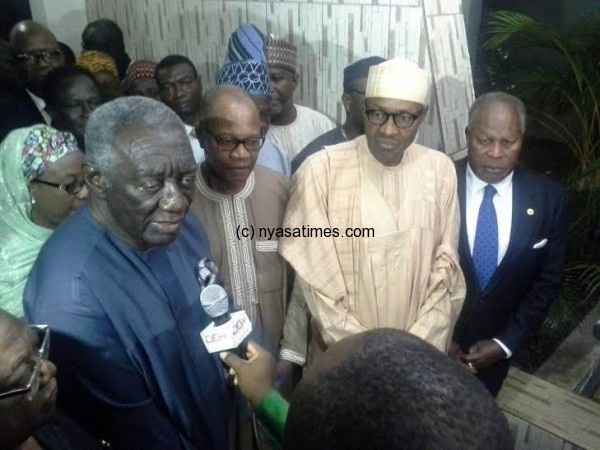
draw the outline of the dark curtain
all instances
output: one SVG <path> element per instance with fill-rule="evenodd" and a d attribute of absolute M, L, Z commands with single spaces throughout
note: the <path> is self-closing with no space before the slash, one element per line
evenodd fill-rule
<path fill-rule="evenodd" d="M 14 24 L 22 20 L 32 19 L 31 11 L 30 7 L 29 0 L 0 0 L 0 38 L 8 41 L 9 33 Z"/>

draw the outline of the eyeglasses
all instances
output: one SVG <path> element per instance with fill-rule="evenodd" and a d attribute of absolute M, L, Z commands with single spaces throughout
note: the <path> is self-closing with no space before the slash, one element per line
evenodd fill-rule
<path fill-rule="evenodd" d="M 379 110 L 367 110 L 366 112 L 367 118 L 373 125 L 380 126 L 384 125 L 388 120 L 390 116 L 393 117 L 393 121 L 396 127 L 401 129 L 405 129 L 411 127 L 414 122 L 421 114 L 415 115 L 405 112 L 394 114 L 389 114 L 383 111 Z"/>
<path fill-rule="evenodd" d="M 31 376 L 26 386 L 0 393 L 0 400 L 24 394 L 28 394 L 27 399 L 31 401 L 39 391 L 41 376 L 41 368 L 42 362 L 48 359 L 50 344 L 50 329 L 48 325 L 31 325 L 30 328 L 36 336 L 39 347 L 36 352 L 35 356 L 36 360 Z"/>
<path fill-rule="evenodd" d="M 46 185 L 53 187 L 58 188 L 65 191 L 71 195 L 77 195 L 83 188 L 85 184 L 85 180 L 77 180 L 73 182 L 65 184 L 60 184 L 44 181 L 39 179 L 35 179 L 31 181 L 34 182 Z"/>
<path fill-rule="evenodd" d="M 205 129 L 204 131 L 215 140 L 216 144 L 220 151 L 227 152 L 231 152 L 237 148 L 241 143 L 245 147 L 248 152 L 258 152 L 263 145 L 265 140 L 262 136 L 260 137 L 252 137 L 245 140 L 239 140 L 234 138 L 228 137 L 221 137 L 215 136 L 209 132 Z"/>
<path fill-rule="evenodd" d="M 14 55 L 14 58 L 19 62 L 23 64 L 32 66 L 38 64 L 42 58 L 47 64 L 54 65 L 59 62 L 62 52 L 58 49 L 52 50 L 45 50 L 37 52 L 26 52 Z"/>

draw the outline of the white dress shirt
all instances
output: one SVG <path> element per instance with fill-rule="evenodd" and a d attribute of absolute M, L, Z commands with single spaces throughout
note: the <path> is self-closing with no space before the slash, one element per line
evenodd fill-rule
<path fill-rule="evenodd" d="M 512 184 L 513 172 L 499 182 L 491 185 L 496 189 L 496 193 L 493 198 L 493 202 L 496 213 L 498 225 L 498 267 L 507 251 L 510 239 L 512 218 Z M 466 192 L 465 201 L 466 225 L 469 247 L 472 256 L 476 232 L 479 209 L 483 200 L 485 187 L 489 184 L 478 178 L 467 163 L 466 180 Z M 508 358 L 512 357 L 512 352 L 499 340 L 495 338 L 493 340 L 498 343 L 505 352 Z"/>
<path fill-rule="evenodd" d="M 46 124 L 49 125 L 51 124 L 51 117 L 47 111 L 46 110 L 46 102 L 41 98 L 37 96 L 27 89 L 26 90 L 27 92 L 33 101 L 36 107 L 39 111 L 43 117 Z"/>
<path fill-rule="evenodd" d="M 194 158 L 196 163 L 199 164 L 205 159 L 204 152 L 201 146 L 199 141 L 196 136 L 194 127 L 191 126 L 184 123 L 184 126 L 192 147 Z"/>

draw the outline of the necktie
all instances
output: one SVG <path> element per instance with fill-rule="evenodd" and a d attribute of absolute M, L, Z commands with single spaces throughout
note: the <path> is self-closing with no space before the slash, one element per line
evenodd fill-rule
<path fill-rule="evenodd" d="M 473 260 L 475 269 L 478 277 L 480 289 L 483 291 L 490 280 L 497 266 L 498 256 L 498 226 L 496 213 L 493 202 L 493 197 L 497 190 L 491 185 L 486 185 L 484 195 L 479 211 L 475 239 L 473 249 Z"/>

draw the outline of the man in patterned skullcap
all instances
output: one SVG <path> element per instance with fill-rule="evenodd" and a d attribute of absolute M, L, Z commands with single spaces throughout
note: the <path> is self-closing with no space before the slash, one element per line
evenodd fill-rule
<path fill-rule="evenodd" d="M 124 91 L 125 95 L 130 96 L 136 95 L 151 98 L 160 101 L 160 95 L 157 82 L 156 83 L 155 74 L 157 63 L 149 60 L 139 60 L 132 63 L 127 70 L 127 71 L 124 81 Z"/>
<path fill-rule="evenodd" d="M 335 124 L 325 115 L 308 107 L 294 104 L 293 95 L 298 83 L 299 78 L 296 59 L 297 54 L 296 47 L 281 39 L 276 39 L 271 36 L 266 39 L 265 47 L 271 85 L 272 104 L 271 125 L 267 137 L 287 152 L 289 158 L 293 159 L 306 145 L 319 136 L 334 128 Z"/>
<path fill-rule="evenodd" d="M 261 125 L 261 135 L 266 136 L 270 125 L 271 103 L 270 85 L 269 81 L 268 68 L 264 59 L 252 59 L 225 63 L 217 73 L 216 80 L 216 85 L 231 85 L 239 87 L 248 93 L 254 101 L 259 109 Z M 290 177 L 290 163 L 286 153 L 274 144 L 268 137 L 258 155 L 257 164 L 275 171 L 287 177 Z M 230 41 L 230 48 L 233 41 L 233 37 Z"/>

